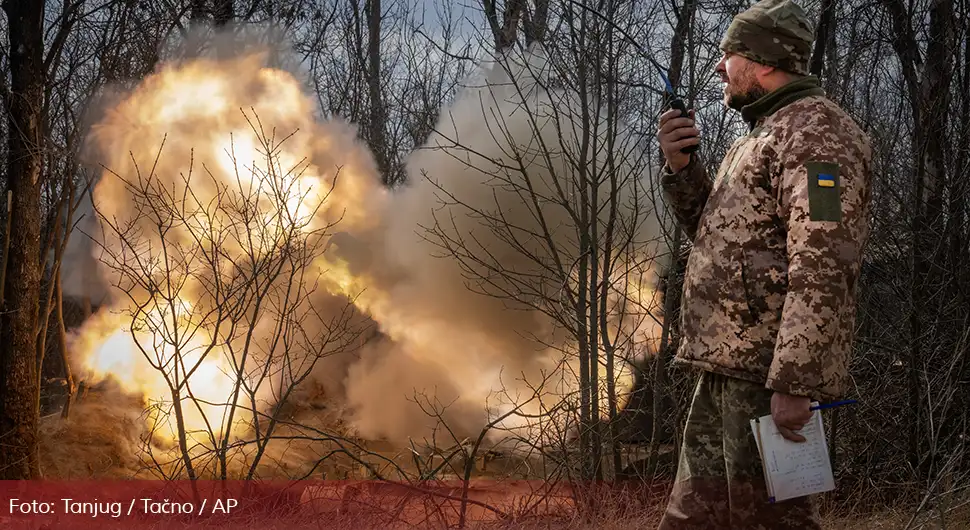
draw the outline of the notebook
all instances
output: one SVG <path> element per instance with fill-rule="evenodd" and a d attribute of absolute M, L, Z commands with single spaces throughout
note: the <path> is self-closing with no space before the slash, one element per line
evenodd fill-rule
<path fill-rule="evenodd" d="M 815 410 L 811 419 L 799 432 L 806 440 L 800 443 L 789 441 L 781 435 L 770 415 L 750 420 L 751 426 L 763 464 L 768 493 L 772 502 L 834 490 L 835 484 L 820 410 Z"/>

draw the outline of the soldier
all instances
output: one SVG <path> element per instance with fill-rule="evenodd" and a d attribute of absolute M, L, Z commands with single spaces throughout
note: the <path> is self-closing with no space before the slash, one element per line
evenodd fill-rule
<path fill-rule="evenodd" d="M 810 402 L 835 399 L 844 392 L 855 317 L 856 288 L 864 243 L 868 235 L 871 150 L 867 136 L 850 116 L 829 99 L 807 68 L 814 32 L 803 10 L 788 0 L 762 0 L 734 18 L 720 44 L 724 55 L 716 68 L 724 84 L 724 104 L 740 113 L 749 130 L 731 146 L 712 182 L 700 161 L 680 150 L 701 141 L 692 117 L 682 119 L 676 109 L 661 115 L 658 136 L 666 161 L 661 185 L 678 221 L 693 244 L 686 271 L 681 312 L 681 335 L 675 363 L 701 369 L 688 417 L 676 480 L 660 528 L 820 528 L 816 506 L 810 496 L 770 504 L 749 419 L 770 413 L 786 439 L 804 441 L 798 432 L 811 417 Z"/>

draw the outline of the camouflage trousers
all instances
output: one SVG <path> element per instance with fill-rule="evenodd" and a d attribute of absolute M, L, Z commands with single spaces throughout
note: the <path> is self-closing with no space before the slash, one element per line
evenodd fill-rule
<path fill-rule="evenodd" d="M 687 420 L 677 473 L 667 508 L 660 525 L 659 530 L 692 529 L 750 529 L 754 530 L 821 529 L 817 508 L 811 496 L 769 503 L 760 457 L 748 420 L 769 414 L 772 391 L 758 384 L 704 371 L 696 386 Z"/>

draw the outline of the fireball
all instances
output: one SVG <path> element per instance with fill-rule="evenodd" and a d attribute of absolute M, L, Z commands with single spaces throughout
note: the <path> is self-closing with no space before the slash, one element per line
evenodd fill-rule
<path fill-rule="evenodd" d="M 149 427 L 159 440 L 178 443 L 185 454 L 214 454 L 265 443 L 285 401 L 304 380 L 319 379 L 346 405 L 348 421 L 361 436 L 407 442 L 422 438 L 444 421 L 455 436 L 474 436 L 489 422 L 525 403 L 521 411 L 497 423 L 496 428 L 555 437 L 537 418 L 577 391 L 575 349 L 561 323 L 541 309 L 481 294 L 467 270 L 428 240 L 429 227 L 449 221 L 460 236 L 510 261 L 509 269 L 530 270 L 502 237 L 482 231 L 481 217 L 442 208 L 436 181 L 476 207 L 494 200 L 511 225 L 526 230 L 546 214 L 567 264 L 579 259 L 569 218 L 546 200 L 545 212 L 534 212 L 513 192 L 494 187 L 489 168 L 514 167 L 497 136 L 479 125 L 483 100 L 502 106 L 502 99 L 467 93 L 442 115 L 442 124 L 453 124 L 455 137 L 475 144 L 473 151 L 494 160 L 471 164 L 444 141 L 409 158 L 410 185 L 394 192 L 383 188 L 372 156 L 349 123 L 318 119 L 313 100 L 293 73 L 271 66 L 267 53 L 247 53 L 235 58 L 200 58 L 164 64 L 106 112 L 91 132 L 91 144 L 103 169 L 91 198 L 98 222 L 93 252 L 101 279 L 111 286 L 109 302 L 77 332 L 71 346 L 80 368 L 92 379 L 111 379 L 150 405 Z M 655 294 L 651 275 L 631 276 L 632 267 L 616 267 L 610 281 L 607 331 L 619 339 L 614 365 L 618 394 L 630 386 L 628 353 L 656 339 L 656 319 L 649 315 Z M 547 145 L 560 135 L 554 124 L 537 133 L 512 101 L 510 107 L 485 110 L 513 125 L 507 137 L 534 145 L 533 135 L 543 134 Z M 529 168 L 541 181 L 568 172 L 568 168 Z M 602 367 L 595 385 L 604 404 L 609 394 Z M 371 323 L 381 330 L 381 341 L 367 343 Z"/>

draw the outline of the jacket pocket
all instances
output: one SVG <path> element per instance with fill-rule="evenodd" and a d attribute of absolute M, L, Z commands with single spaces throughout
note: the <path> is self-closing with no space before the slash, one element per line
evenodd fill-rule
<path fill-rule="evenodd" d="M 743 250 L 738 249 L 731 255 L 732 267 L 732 280 L 729 288 L 731 299 L 737 309 L 737 317 L 739 322 L 747 326 L 755 324 L 757 319 L 756 314 L 752 302 L 750 290 L 750 271 Z"/>

